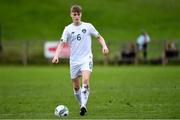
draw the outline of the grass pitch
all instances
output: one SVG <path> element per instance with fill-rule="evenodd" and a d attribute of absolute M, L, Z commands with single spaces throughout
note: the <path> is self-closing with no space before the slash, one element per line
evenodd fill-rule
<path fill-rule="evenodd" d="M 79 106 L 73 94 L 72 86 L 69 74 L 69 67 L 61 66 L 30 66 L 26 67 L 14 66 L 1 66 L 0 71 L 0 119 L 34 119 L 32 118 L 41 119 L 48 118 L 52 119 L 56 118 L 54 115 L 54 110 L 57 105 L 62 104 L 66 105 L 69 109 L 70 113 L 67 118 L 82 118 L 86 119 L 91 118 L 110 118 L 114 119 L 119 118 L 128 118 L 126 119 L 135 118 L 180 118 L 180 68 L 175 66 L 168 66 L 164 67 L 160 66 L 139 66 L 141 67 L 133 66 L 107 67 L 102 67 L 98 66 L 94 68 L 90 83 L 90 95 L 88 105 L 88 115 L 84 117 L 79 117 Z"/>

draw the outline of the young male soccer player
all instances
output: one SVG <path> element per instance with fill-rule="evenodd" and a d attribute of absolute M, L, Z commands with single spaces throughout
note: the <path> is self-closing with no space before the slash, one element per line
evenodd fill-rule
<path fill-rule="evenodd" d="M 89 83 L 90 75 L 92 71 L 93 62 L 93 58 L 91 48 L 91 36 L 93 36 L 97 38 L 102 46 L 102 52 L 105 56 L 106 55 L 110 52 L 109 51 L 103 38 L 97 31 L 92 24 L 84 22 L 81 21 L 82 11 L 82 10 L 81 6 L 77 5 L 73 5 L 71 8 L 71 15 L 73 23 L 72 23 L 65 27 L 59 44 L 56 50 L 55 56 L 54 57 L 52 61 L 52 63 L 57 63 L 59 62 L 58 55 L 61 51 L 63 47 L 64 43 L 68 42 L 70 46 L 70 72 L 73 85 L 74 93 L 80 105 L 80 115 L 82 116 L 86 114 L 87 110 L 86 105 L 88 100 L 89 92 Z M 82 75 L 82 87 L 80 87 L 80 78 Z"/>

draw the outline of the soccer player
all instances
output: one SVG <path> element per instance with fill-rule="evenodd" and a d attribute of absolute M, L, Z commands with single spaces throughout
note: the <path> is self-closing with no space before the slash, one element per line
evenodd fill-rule
<path fill-rule="evenodd" d="M 86 105 L 87 103 L 90 90 L 89 81 L 92 70 L 93 62 L 93 57 L 91 49 L 91 36 L 93 36 L 97 38 L 102 46 L 102 52 L 105 56 L 106 55 L 110 52 L 106 44 L 104 39 L 98 32 L 91 23 L 81 22 L 82 10 L 81 6 L 77 5 L 73 5 L 71 8 L 71 12 L 70 15 L 72 18 L 72 23 L 65 27 L 61 38 L 57 48 L 56 51 L 54 58 L 52 59 L 52 63 L 56 63 L 60 62 L 58 56 L 62 49 L 64 45 L 67 41 L 70 46 L 70 73 L 72 81 L 74 91 L 74 95 L 75 95 L 80 105 L 80 115 L 83 116 L 86 114 L 87 110 Z M 81 76 L 82 78 L 82 86 L 81 88 L 80 82 Z"/>

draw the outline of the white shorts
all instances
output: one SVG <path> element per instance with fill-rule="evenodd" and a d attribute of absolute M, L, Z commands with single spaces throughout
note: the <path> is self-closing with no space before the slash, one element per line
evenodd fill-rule
<path fill-rule="evenodd" d="M 81 73 L 82 70 L 87 70 L 91 72 L 92 72 L 93 66 L 93 62 L 94 61 L 91 60 L 87 61 L 83 63 L 80 64 L 76 64 L 70 65 L 70 71 L 71 79 L 75 79 L 77 77 L 82 75 L 82 71 Z"/>

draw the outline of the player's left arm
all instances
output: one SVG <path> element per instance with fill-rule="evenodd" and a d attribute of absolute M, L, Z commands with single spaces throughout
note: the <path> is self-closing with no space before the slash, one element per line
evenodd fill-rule
<path fill-rule="evenodd" d="M 109 50 L 104 39 L 101 35 L 100 35 L 99 34 L 97 38 L 99 42 L 102 46 L 102 52 L 104 55 L 108 55 L 109 51 Z"/>
<path fill-rule="evenodd" d="M 99 41 L 99 42 L 102 46 L 102 52 L 105 56 L 106 55 L 109 53 L 109 50 L 106 44 L 104 39 L 98 32 L 92 24 L 89 24 L 90 32 L 92 36 L 96 37 Z"/>

